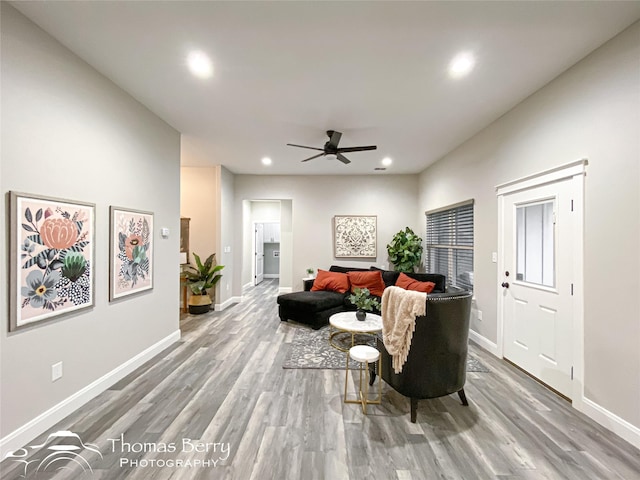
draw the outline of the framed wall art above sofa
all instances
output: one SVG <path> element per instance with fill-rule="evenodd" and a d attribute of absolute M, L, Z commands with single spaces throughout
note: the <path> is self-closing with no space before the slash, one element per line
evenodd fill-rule
<path fill-rule="evenodd" d="M 343 216 L 337 215 L 333 217 L 334 237 L 334 256 L 337 258 L 376 258 L 377 254 L 377 216 Z"/>

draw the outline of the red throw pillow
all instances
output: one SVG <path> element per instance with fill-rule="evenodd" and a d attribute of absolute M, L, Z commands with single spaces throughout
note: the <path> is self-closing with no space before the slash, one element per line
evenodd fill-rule
<path fill-rule="evenodd" d="M 331 272 L 319 269 L 315 280 L 311 289 L 311 291 L 320 291 L 322 290 L 335 291 L 339 293 L 344 293 L 349 291 L 349 279 L 346 273 Z"/>
<path fill-rule="evenodd" d="M 401 288 L 408 290 L 418 291 L 420 292 L 431 293 L 435 287 L 435 282 L 421 282 L 417 280 L 413 279 L 404 273 L 400 273 L 395 285 Z"/>
<path fill-rule="evenodd" d="M 382 273 L 379 271 L 351 271 L 347 273 L 351 286 L 351 292 L 353 293 L 355 288 L 367 288 L 372 296 L 382 297 L 385 286 L 384 282 L 382 278 Z"/>

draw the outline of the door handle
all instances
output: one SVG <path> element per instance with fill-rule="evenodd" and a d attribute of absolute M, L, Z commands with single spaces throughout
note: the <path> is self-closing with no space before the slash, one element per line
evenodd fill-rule
<path fill-rule="evenodd" d="M 508 282 L 504 282 L 500 285 L 504 288 L 509 288 L 509 284 Z"/>

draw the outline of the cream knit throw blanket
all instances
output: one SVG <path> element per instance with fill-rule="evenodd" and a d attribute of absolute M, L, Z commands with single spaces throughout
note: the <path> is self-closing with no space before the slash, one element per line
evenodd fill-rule
<path fill-rule="evenodd" d="M 427 294 L 423 292 L 412 291 L 393 286 L 385 288 L 382 298 L 381 312 L 382 316 L 382 326 L 383 342 L 386 349 L 392 357 L 392 365 L 395 373 L 400 373 L 407 358 L 411 343 L 413 333 L 415 329 L 415 322 L 416 316 L 422 316 L 426 314 L 426 302 Z"/>

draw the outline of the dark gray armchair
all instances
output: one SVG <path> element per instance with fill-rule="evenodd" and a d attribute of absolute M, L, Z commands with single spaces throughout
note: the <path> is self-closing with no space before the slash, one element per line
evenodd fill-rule
<path fill-rule="evenodd" d="M 472 292 L 456 289 L 448 289 L 447 293 L 432 294 L 427 297 L 426 317 L 416 317 L 416 324 L 407 360 L 401 373 L 397 374 L 393 370 L 391 357 L 386 350 L 381 338 L 376 341 L 381 354 L 381 376 L 390 386 L 403 395 L 410 398 L 411 408 L 411 422 L 416 422 L 418 400 L 440 397 L 454 393 L 458 394 L 463 405 L 468 405 L 464 390 L 466 378 L 466 365 Z"/>

